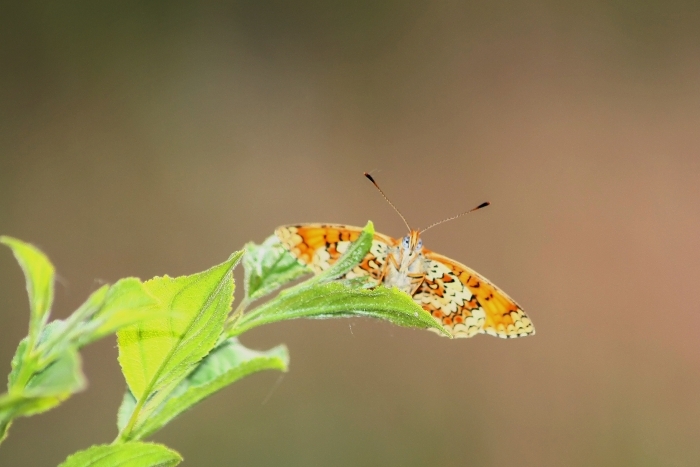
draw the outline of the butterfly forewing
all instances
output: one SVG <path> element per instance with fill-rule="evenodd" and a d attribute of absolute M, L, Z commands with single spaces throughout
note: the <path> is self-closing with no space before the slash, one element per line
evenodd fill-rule
<path fill-rule="evenodd" d="M 363 228 L 351 226 L 331 224 L 304 224 L 278 227 L 275 233 L 285 247 L 302 263 L 309 266 L 317 273 L 321 272 L 329 267 L 346 251 L 350 244 L 359 238 Z M 347 274 L 347 278 L 369 275 L 377 280 L 381 275 L 389 247 L 395 245 L 395 239 L 376 233 L 370 250 L 360 264 Z"/>
<path fill-rule="evenodd" d="M 438 263 L 443 270 L 442 282 L 447 282 L 454 290 L 459 287 L 452 284 L 456 281 L 464 287 L 464 291 L 457 299 L 452 301 L 450 309 L 444 310 L 450 313 L 440 317 L 444 326 L 451 327 L 458 333 L 466 333 L 468 338 L 475 333 L 473 327 L 478 326 L 478 332 L 505 338 L 520 337 L 534 334 L 534 326 L 529 318 L 518 304 L 501 290 L 484 277 L 462 264 L 433 252 L 427 251 L 425 255 L 431 265 Z M 456 304 L 458 310 L 453 310 Z M 433 312 L 434 317 L 439 317 Z"/>

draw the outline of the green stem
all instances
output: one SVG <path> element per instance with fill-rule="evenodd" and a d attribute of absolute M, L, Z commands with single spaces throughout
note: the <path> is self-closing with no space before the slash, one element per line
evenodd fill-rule
<path fill-rule="evenodd" d="M 138 401 L 126 426 L 120 431 L 118 435 L 115 439 L 112 444 L 118 444 L 123 443 L 128 441 L 128 436 L 133 429 L 138 419 L 138 415 L 144 404 L 146 400 L 146 397 L 141 397 Z"/>
<path fill-rule="evenodd" d="M 234 312 L 228 317 L 224 326 L 224 331 L 222 335 L 226 336 L 234 329 L 236 324 L 244 314 L 245 310 L 251 302 L 246 296 L 239 304 L 236 308 Z"/>
<path fill-rule="evenodd" d="M 21 396 L 17 395 L 6 393 L 0 395 L 0 412 L 1 412 L 12 406 L 17 400 L 21 399 Z"/>
<path fill-rule="evenodd" d="M 236 314 L 242 306 L 250 303 L 244 299 L 231 317 L 227 322 L 224 334 L 228 337 L 235 337 L 252 328 L 265 323 L 255 323 L 257 317 L 271 308 L 277 307 L 280 303 L 309 288 L 320 282 L 324 282 L 325 278 L 321 275 L 316 275 L 305 281 L 283 290 L 273 299 L 266 302 L 254 309 L 233 319 Z"/>
<path fill-rule="evenodd" d="M 29 350 L 22 359 L 19 371 L 11 386 L 8 387 L 8 393 L 13 396 L 21 396 L 30 379 L 45 368 L 39 365 L 39 355 L 33 350 Z"/>
<path fill-rule="evenodd" d="M 284 301 L 305 288 L 310 281 L 308 281 L 280 292 L 275 298 L 255 308 L 239 318 L 232 322 L 227 327 L 225 334 L 228 337 L 235 337 L 252 328 L 262 323 L 256 323 L 256 318 L 270 309 L 279 306 L 279 303 Z"/>

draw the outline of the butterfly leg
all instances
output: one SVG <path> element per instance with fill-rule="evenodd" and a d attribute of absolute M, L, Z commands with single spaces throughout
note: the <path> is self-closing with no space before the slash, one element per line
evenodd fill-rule
<path fill-rule="evenodd" d="M 409 273 L 408 276 L 415 285 L 411 293 L 411 297 L 415 294 L 423 282 L 425 278 L 426 274 L 424 273 Z M 420 256 L 416 255 L 411 260 L 407 266 L 407 268 L 411 266 Z"/>
<path fill-rule="evenodd" d="M 425 280 L 426 274 L 424 273 L 409 273 L 408 276 L 413 279 L 412 280 L 415 284 L 415 285 L 410 295 L 413 296 L 417 291 Z"/>
<path fill-rule="evenodd" d="M 387 254 L 387 259 L 385 262 L 383 266 L 381 275 L 378 280 L 378 283 L 381 284 L 386 276 L 390 264 L 394 266 L 397 271 L 399 268 L 399 262 L 401 261 L 397 261 L 395 257 L 392 253 Z"/>

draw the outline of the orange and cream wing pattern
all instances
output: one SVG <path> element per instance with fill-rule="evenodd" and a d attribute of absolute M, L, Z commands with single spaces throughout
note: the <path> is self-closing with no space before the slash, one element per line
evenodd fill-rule
<path fill-rule="evenodd" d="M 436 253 L 426 250 L 425 255 L 428 266 L 425 280 L 413 298 L 450 330 L 455 337 L 471 337 L 478 333 L 484 333 L 503 338 L 510 338 L 531 335 L 535 333 L 533 324 L 521 307 L 512 299 L 488 280 L 466 266 Z"/>
<path fill-rule="evenodd" d="M 419 255 L 424 276 L 420 285 L 413 295 L 413 299 L 427 311 L 455 337 L 472 337 L 480 332 L 503 338 L 510 338 L 532 335 L 535 331 L 531 321 L 519 305 L 484 277 L 464 265 L 424 248 Z M 305 224 L 279 227 L 275 232 L 286 249 L 302 263 L 309 266 L 317 273 L 325 270 L 335 262 L 361 234 L 363 228 L 336 224 Z M 389 256 L 397 254 L 399 241 L 375 232 L 372 245 L 362 262 L 345 276 L 351 278 L 369 275 L 378 281 L 381 277 L 386 284 L 389 277 L 383 274 Z"/>
<path fill-rule="evenodd" d="M 331 265 L 347 250 L 351 243 L 358 239 L 362 231 L 361 227 L 333 224 L 305 224 L 284 226 L 277 228 L 275 233 L 287 250 L 302 263 L 311 267 L 316 274 L 325 270 Z M 389 248 L 395 245 L 396 241 L 390 237 L 375 233 L 372 245 L 362 262 L 345 276 L 350 279 L 356 277 L 368 275 L 376 279 L 380 278 Z"/>

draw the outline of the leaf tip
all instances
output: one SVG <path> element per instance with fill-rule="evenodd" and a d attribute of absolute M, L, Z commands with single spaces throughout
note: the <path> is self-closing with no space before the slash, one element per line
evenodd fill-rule
<path fill-rule="evenodd" d="M 246 247 L 243 248 L 243 249 L 233 252 L 229 257 L 227 261 L 233 263 L 234 267 L 236 266 L 241 259 L 245 253 L 246 251 Z"/>
<path fill-rule="evenodd" d="M 20 245 L 24 245 L 27 243 L 17 238 L 5 235 L 1 235 L 0 238 L 0 243 L 4 244 L 5 245 L 14 250 L 15 247 Z"/>

